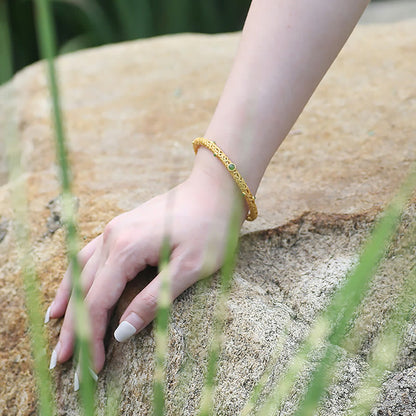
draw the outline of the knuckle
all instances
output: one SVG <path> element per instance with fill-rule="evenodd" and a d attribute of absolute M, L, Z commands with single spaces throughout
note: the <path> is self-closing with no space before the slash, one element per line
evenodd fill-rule
<path fill-rule="evenodd" d="M 95 322 L 101 322 L 105 321 L 107 314 L 107 309 L 105 304 L 102 304 L 102 301 L 101 301 L 95 297 L 90 296 L 86 296 L 85 300 L 91 323 L 94 327 Z"/>
<path fill-rule="evenodd" d="M 71 292 L 71 274 L 69 270 L 67 270 L 63 278 L 58 287 L 56 295 L 57 297 L 64 296 L 69 296 Z"/>
<path fill-rule="evenodd" d="M 103 233 L 103 241 L 104 243 L 111 239 L 117 231 L 118 225 L 117 217 L 113 219 L 105 226 Z"/>
<path fill-rule="evenodd" d="M 157 308 L 158 301 L 157 296 L 156 296 L 152 293 L 148 291 L 144 291 L 146 292 L 142 292 L 142 296 L 141 297 L 140 302 L 148 312 L 155 312 Z"/>
<path fill-rule="evenodd" d="M 187 256 L 183 258 L 182 258 L 179 263 L 179 267 L 182 275 L 183 274 L 189 276 L 187 275 L 197 276 L 195 275 L 200 275 L 202 266 L 200 257 L 198 256 Z"/>
<path fill-rule="evenodd" d="M 122 253 L 129 247 L 131 240 L 132 239 L 128 237 L 130 236 L 123 233 L 117 236 L 113 244 L 114 250 L 117 253 Z"/>
<path fill-rule="evenodd" d="M 88 258 L 87 254 L 88 254 L 86 250 L 84 249 L 80 251 L 77 256 L 78 261 L 82 268 L 83 267 L 84 267 L 87 262 Z"/>

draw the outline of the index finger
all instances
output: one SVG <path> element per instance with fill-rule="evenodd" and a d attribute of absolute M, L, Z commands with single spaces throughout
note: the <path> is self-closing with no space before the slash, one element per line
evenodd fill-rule
<path fill-rule="evenodd" d="M 52 303 L 48 309 L 45 319 L 45 323 L 51 318 L 58 318 L 62 316 L 66 311 L 71 294 L 72 288 L 72 284 L 71 267 L 68 267 L 60 284 L 54 299 Z M 100 243 L 102 239 L 102 235 L 99 235 L 92 240 L 79 252 L 78 256 L 78 260 L 82 269 L 83 269 L 88 261 L 94 253 L 97 247 Z"/>
<path fill-rule="evenodd" d="M 122 294 L 127 283 L 132 278 L 130 274 L 134 273 L 133 277 L 139 272 L 145 268 L 146 263 L 140 263 L 134 268 L 134 272 L 126 273 L 126 264 L 119 259 L 115 259 L 114 256 L 109 258 L 102 268 L 98 272 L 94 281 L 85 299 L 88 308 L 92 332 L 92 351 L 94 363 L 94 369 L 97 373 L 102 369 L 105 359 L 105 354 L 103 341 L 106 331 L 110 313 Z"/>

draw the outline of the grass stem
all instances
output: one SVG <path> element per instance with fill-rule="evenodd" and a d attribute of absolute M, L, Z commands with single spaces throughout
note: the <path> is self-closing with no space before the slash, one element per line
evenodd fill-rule
<path fill-rule="evenodd" d="M 77 256 L 79 251 L 79 243 L 75 215 L 74 200 L 71 189 L 71 176 L 63 124 L 63 120 L 59 96 L 59 91 L 54 61 L 55 53 L 55 34 L 51 10 L 50 0 L 36 0 L 36 19 L 39 43 L 43 56 L 46 60 L 50 94 L 52 99 L 52 104 L 55 133 L 55 141 L 60 172 L 60 177 L 62 192 L 63 220 L 66 228 L 66 241 L 69 262 L 71 269 L 73 293 L 73 299 L 75 314 L 75 325 L 76 345 L 75 354 L 79 357 L 80 377 L 80 394 L 84 413 L 89 416 L 94 414 L 94 395 L 95 385 L 89 371 L 92 366 L 91 362 L 90 343 L 91 333 L 88 316 L 88 312 L 83 300 L 84 297 L 80 279 L 81 269 Z"/>
<path fill-rule="evenodd" d="M 168 333 L 171 301 L 170 290 L 169 262 L 170 254 L 170 248 L 169 239 L 166 237 L 162 243 L 159 266 L 159 271 L 161 279 L 161 283 L 155 327 L 155 365 L 153 387 L 153 412 L 154 416 L 163 416 L 165 411 L 165 371 L 168 352 L 169 332 Z"/>
<path fill-rule="evenodd" d="M 358 263 L 345 282 L 333 297 L 329 305 L 314 324 L 309 335 L 300 347 L 299 351 L 291 361 L 287 370 L 282 376 L 259 413 L 263 415 L 274 414 L 286 398 L 292 389 L 297 378 L 308 362 L 308 356 L 316 349 L 321 348 L 322 358 L 312 373 L 306 393 L 295 414 L 299 416 L 306 416 L 315 414 L 321 398 L 330 380 L 330 375 L 335 363 L 337 355 L 334 346 L 339 345 L 348 332 L 349 324 L 366 292 L 370 282 L 391 241 L 396 230 L 403 211 L 415 188 L 416 182 L 416 165 L 410 172 L 393 200 L 386 209 L 373 231 L 363 250 Z"/>
<path fill-rule="evenodd" d="M 47 356 L 47 345 L 46 336 L 43 324 L 43 314 L 41 310 L 42 300 L 39 282 L 35 271 L 34 260 L 32 255 L 31 238 L 28 226 L 28 205 L 26 195 L 26 185 L 21 164 L 21 152 L 20 143 L 17 136 L 17 131 L 12 114 L 8 114 L 5 134 L 7 159 L 9 170 L 9 182 L 12 186 L 11 198 L 14 214 L 14 226 L 25 295 L 25 304 L 27 312 L 35 378 L 37 387 L 38 403 L 38 412 L 43 416 L 51 416 L 55 414 L 55 404 L 53 398 L 53 391 L 52 382 L 48 367 L 49 363 Z"/>
<path fill-rule="evenodd" d="M 224 323 L 226 316 L 226 304 L 231 291 L 233 273 L 237 254 L 238 241 L 240 225 L 240 220 L 238 210 L 236 209 L 232 212 L 223 265 L 221 269 L 220 283 L 218 299 L 213 321 L 213 334 L 208 353 L 208 360 L 204 384 L 202 391 L 200 408 L 198 416 L 208 416 L 213 414 L 214 399 L 216 383 L 216 378 L 220 354 L 223 342 L 223 333 Z"/>

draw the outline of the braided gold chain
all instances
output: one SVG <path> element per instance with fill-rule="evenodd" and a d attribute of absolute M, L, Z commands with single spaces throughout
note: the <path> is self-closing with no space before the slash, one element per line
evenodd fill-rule
<path fill-rule="evenodd" d="M 202 146 L 212 151 L 213 155 L 219 159 L 230 173 L 237 185 L 241 191 L 247 203 L 249 210 L 246 218 L 248 221 L 252 221 L 256 219 L 258 212 L 257 207 L 255 202 L 255 198 L 241 175 L 238 171 L 236 166 L 225 154 L 217 145 L 214 141 L 200 137 L 198 137 L 192 141 L 195 154 L 197 153 L 199 147 Z"/>

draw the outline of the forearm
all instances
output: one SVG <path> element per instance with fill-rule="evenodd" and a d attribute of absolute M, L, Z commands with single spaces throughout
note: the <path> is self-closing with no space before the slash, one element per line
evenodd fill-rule
<path fill-rule="evenodd" d="M 266 168 L 271 158 L 288 133 L 315 89 L 343 46 L 370 0 L 253 0 L 243 31 L 239 49 L 232 69 L 213 117 L 204 137 L 212 138 L 235 163 L 253 193 L 256 191 Z M 206 149 L 201 148 L 195 160 L 194 170 L 202 168 L 224 180 L 223 168 Z"/>

